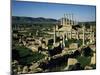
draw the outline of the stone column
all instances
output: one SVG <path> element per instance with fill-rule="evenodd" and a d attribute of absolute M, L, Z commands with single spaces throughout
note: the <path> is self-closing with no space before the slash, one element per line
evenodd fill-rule
<path fill-rule="evenodd" d="M 63 36 L 63 45 L 65 48 L 65 42 L 64 33 Z"/>
<path fill-rule="evenodd" d="M 69 40 L 67 39 L 68 37 L 68 33 L 66 31 L 66 40 Z"/>
<path fill-rule="evenodd" d="M 62 18 L 62 24 L 64 27 L 64 18 Z"/>
<path fill-rule="evenodd" d="M 71 14 L 69 14 L 69 25 L 71 25 Z"/>
<path fill-rule="evenodd" d="M 69 14 L 67 14 L 67 20 L 68 18 L 67 25 L 69 25 L 69 21 L 70 23 L 69 18 Z"/>
<path fill-rule="evenodd" d="M 93 41 L 92 36 L 92 26 L 90 26 L 90 43 L 94 42 Z"/>
<path fill-rule="evenodd" d="M 73 18 L 73 14 L 72 13 L 71 25 L 74 25 L 73 21 L 74 22 Z"/>
<path fill-rule="evenodd" d="M 64 14 L 64 27 L 66 24 L 66 14 Z"/>
<path fill-rule="evenodd" d="M 94 31 L 93 34 L 92 38 L 93 42 L 95 41 L 94 36 Z"/>
<path fill-rule="evenodd" d="M 77 29 L 77 40 L 79 40 L 79 33 Z"/>
<path fill-rule="evenodd" d="M 54 40 L 53 45 L 55 45 L 56 34 L 55 27 L 54 25 Z"/>
<path fill-rule="evenodd" d="M 72 37 L 72 30 L 71 28 L 70 35 L 70 40 Z"/>
<path fill-rule="evenodd" d="M 68 14 L 66 14 L 66 26 L 68 22 Z"/>
<path fill-rule="evenodd" d="M 85 46 L 85 26 L 83 24 L 83 46 Z"/>
<path fill-rule="evenodd" d="M 61 18 L 61 25 L 63 25 L 63 18 Z"/>

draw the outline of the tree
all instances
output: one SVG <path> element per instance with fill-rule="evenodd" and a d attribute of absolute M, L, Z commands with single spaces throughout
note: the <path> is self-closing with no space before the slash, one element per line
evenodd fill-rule
<path fill-rule="evenodd" d="M 93 54 L 93 53 L 92 49 L 88 46 L 88 47 L 82 49 L 82 54 L 87 57 L 90 56 L 94 55 Z"/>
<path fill-rule="evenodd" d="M 74 57 L 80 56 L 81 54 L 77 49 L 74 53 Z"/>

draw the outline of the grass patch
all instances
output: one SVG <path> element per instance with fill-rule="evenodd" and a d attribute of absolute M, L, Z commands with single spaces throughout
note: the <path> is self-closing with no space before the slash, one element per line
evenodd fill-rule
<path fill-rule="evenodd" d="M 78 62 L 80 62 L 81 66 L 84 67 L 87 65 L 90 65 L 91 59 L 91 57 L 79 56 L 81 57 L 77 57 Z"/>
<path fill-rule="evenodd" d="M 15 49 L 17 51 L 13 53 L 13 56 L 16 55 L 17 52 L 17 57 L 20 64 L 25 65 L 29 64 L 34 61 L 35 62 L 39 61 L 41 59 L 45 57 L 45 55 L 38 52 L 32 52 L 32 50 L 31 49 L 29 49 L 23 46 L 17 46 Z M 14 59 L 14 58 L 12 57 Z M 17 59 L 15 58 L 15 59 Z"/>

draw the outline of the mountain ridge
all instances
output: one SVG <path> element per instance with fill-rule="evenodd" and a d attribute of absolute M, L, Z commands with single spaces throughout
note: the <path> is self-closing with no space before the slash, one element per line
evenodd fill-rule
<path fill-rule="evenodd" d="M 28 24 L 37 23 L 57 23 L 58 21 L 58 20 L 50 18 L 38 17 L 37 18 L 31 17 L 24 17 L 16 16 L 12 16 L 12 23 L 23 23 L 21 24 L 26 23 L 30 23 Z"/>

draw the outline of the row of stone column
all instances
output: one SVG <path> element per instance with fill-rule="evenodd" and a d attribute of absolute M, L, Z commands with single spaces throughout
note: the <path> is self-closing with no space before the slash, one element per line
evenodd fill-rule
<path fill-rule="evenodd" d="M 61 37 L 63 37 L 63 41 L 62 39 L 63 42 L 63 46 L 64 44 L 64 40 L 69 36 L 69 34 L 67 33 L 70 33 L 70 39 L 72 38 L 72 30 L 71 32 L 63 32 L 67 34 L 62 34 L 64 35 Z M 94 40 L 94 33 L 92 29 L 92 25 L 91 27 L 90 32 L 89 36 L 90 34 L 90 42 L 91 44 Z M 82 43 L 83 41 L 83 46 L 85 46 L 85 27 L 86 26 L 82 25 L 83 27 L 82 28 L 83 38 Z M 56 28 L 54 26 L 54 44 L 55 46 L 56 33 L 56 29 L 55 31 Z M 79 32 L 78 31 L 76 32 L 77 40 L 79 39 Z M 66 37 L 65 39 L 65 35 L 66 35 Z"/>
<path fill-rule="evenodd" d="M 63 26 L 68 25 L 73 25 L 77 24 L 76 20 L 73 18 L 73 14 L 64 14 L 64 16 L 65 17 L 61 18 L 61 25 L 65 25 Z"/>

